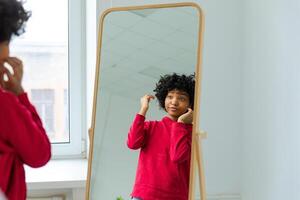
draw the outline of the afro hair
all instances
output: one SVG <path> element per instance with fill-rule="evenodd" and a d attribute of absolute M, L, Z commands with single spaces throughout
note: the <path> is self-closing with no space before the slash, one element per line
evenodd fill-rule
<path fill-rule="evenodd" d="M 0 42 L 8 41 L 8 43 L 11 39 L 13 35 L 19 36 L 20 35 L 25 32 L 24 27 L 25 22 L 28 20 L 31 15 L 31 13 L 24 10 L 23 5 L 23 1 L 11 0 L 0 0 Z"/>

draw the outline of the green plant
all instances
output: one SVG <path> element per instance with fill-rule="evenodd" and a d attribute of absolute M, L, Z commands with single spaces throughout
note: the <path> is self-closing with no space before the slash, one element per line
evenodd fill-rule
<path fill-rule="evenodd" d="M 125 200 L 120 196 L 118 197 L 117 198 L 116 200 Z"/>

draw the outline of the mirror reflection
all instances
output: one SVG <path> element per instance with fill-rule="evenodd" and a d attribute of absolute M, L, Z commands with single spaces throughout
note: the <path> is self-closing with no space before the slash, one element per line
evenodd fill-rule
<path fill-rule="evenodd" d="M 192 117 L 194 81 L 194 74 L 197 61 L 197 53 L 199 33 L 199 12 L 197 8 L 190 6 L 183 7 L 131 9 L 126 11 L 118 10 L 110 12 L 104 17 L 101 38 L 100 64 L 95 106 L 95 123 L 92 146 L 92 160 L 89 195 L 90 199 L 116 199 L 120 196 L 124 199 L 130 199 L 132 195 L 138 199 L 154 198 L 163 199 L 187 199 L 188 191 L 190 151 L 192 124 Z"/>

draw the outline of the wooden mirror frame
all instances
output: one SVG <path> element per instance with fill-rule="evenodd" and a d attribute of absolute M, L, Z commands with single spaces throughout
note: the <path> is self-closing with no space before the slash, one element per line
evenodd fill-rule
<path fill-rule="evenodd" d="M 95 119 L 96 114 L 97 98 L 99 86 L 100 78 L 99 74 L 100 70 L 100 56 L 102 44 L 103 24 L 105 16 L 111 12 L 118 11 L 122 11 L 139 10 L 146 9 L 165 8 L 188 7 L 193 7 L 198 10 L 199 18 L 198 44 L 197 51 L 197 60 L 195 68 L 195 86 L 194 107 L 194 111 L 193 122 L 194 120 L 192 135 L 191 158 L 190 164 L 189 195 L 188 200 L 194 200 L 195 192 L 195 175 L 196 171 L 195 167 L 198 166 L 199 181 L 201 200 L 206 200 L 206 193 L 204 171 L 202 155 L 201 140 L 206 137 L 199 129 L 200 111 L 201 78 L 202 72 L 202 54 L 203 44 L 204 22 L 204 16 L 203 11 L 199 5 L 195 3 L 189 2 L 183 3 L 158 4 L 138 6 L 122 7 L 111 8 L 104 11 L 100 17 L 99 22 L 98 31 L 97 50 L 97 54 L 95 78 L 94 89 L 93 104 L 92 115 L 91 127 L 89 130 L 89 137 L 90 141 L 88 161 L 88 168 L 86 186 L 86 190 L 85 199 L 89 200 L 90 196 L 90 188 L 91 174 L 93 153 L 94 141 Z"/>

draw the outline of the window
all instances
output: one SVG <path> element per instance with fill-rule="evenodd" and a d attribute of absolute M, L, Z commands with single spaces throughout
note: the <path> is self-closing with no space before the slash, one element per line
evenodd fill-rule
<path fill-rule="evenodd" d="M 22 59 L 24 64 L 24 70 L 23 85 L 42 120 L 52 145 L 52 151 L 54 156 L 79 156 L 85 153 L 84 147 L 85 135 L 85 114 L 83 104 L 85 101 L 83 80 L 85 76 L 84 69 L 84 35 L 83 29 L 84 15 L 84 1 L 78 0 L 33 0 L 25 2 L 24 7 L 33 13 L 26 26 L 26 33 L 17 38 L 13 38 L 11 45 L 11 55 L 16 56 Z"/>
<path fill-rule="evenodd" d="M 55 121 L 54 114 L 54 101 L 55 103 L 54 94 L 54 90 L 52 89 L 34 89 L 32 90 L 31 91 L 31 95 L 32 103 L 34 104 L 45 127 L 46 131 L 50 137 L 51 142 L 57 138 L 58 138 L 58 134 L 55 134 L 54 121 Z"/>

